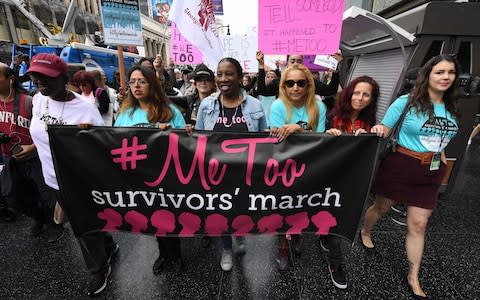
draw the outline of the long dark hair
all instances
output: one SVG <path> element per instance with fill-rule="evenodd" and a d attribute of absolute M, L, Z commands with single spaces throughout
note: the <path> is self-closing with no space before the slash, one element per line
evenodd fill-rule
<path fill-rule="evenodd" d="M 380 92 L 379 86 L 377 82 L 372 78 L 368 76 L 361 76 L 352 80 L 342 92 L 338 104 L 335 106 L 330 115 L 332 118 L 336 116 L 337 117 L 344 121 L 350 120 L 353 109 L 351 104 L 351 100 L 356 86 L 359 83 L 368 83 L 372 87 L 371 100 L 368 106 L 361 110 L 357 118 L 358 119 L 367 122 L 370 126 L 374 126 L 376 122 L 376 105 Z"/>
<path fill-rule="evenodd" d="M 460 117 L 457 106 L 458 100 L 458 73 L 460 69 L 458 62 L 453 55 L 440 54 L 432 58 L 420 69 L 419 74 L 409 98 L 409 102 L 420 111 L 425 113 L 432 117 L 434 116 L 433 109 L 433 103 L 431 102 L 428 90 L 429 88 L 429 77 L 434 66 L 443 61 L 454 63 L 456 74 L 453 84 L 444 92 L 443 99 L 447 111 L 453 115 L 457 119 Z"/>
<path fill-rule="evenodd" d="M 165 92 L 153 70 L 147 67 L 141 66 L 134 66 L 127 75 L 130 80 L 131 74 L 135 71 L 140 71 L 149 84 L 148 97 L 149 108 L 147 113 L 148 121 L 151 123 L 159 122 L 163 123 L 168 122 L 172 119 L 173 113 L 169 107 L 170 101 L 165 94 Z M 134 108 L 140 104 L 129 89 L 127 99 L 124 100 L 120 109 L 120 113 L 130 108 Z"/>

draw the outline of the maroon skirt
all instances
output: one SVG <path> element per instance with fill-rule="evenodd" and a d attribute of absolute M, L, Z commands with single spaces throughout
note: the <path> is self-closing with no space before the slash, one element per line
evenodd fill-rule
<path fill-rule="evenodd" d="M 440 164 L 440 168 L 435 171 L 430 171 L 430 164 L 421 164 L 420 160 L 398 152 L 393 152 L 381 163 L 377 172 L 372 188 L 372 192 L 386 197 L 398 203 L 402 203 L 408 206 L 413 206 L 427 209 L 431 209 L 435 208 L 437 202 L 439 189 L 448 167 L 443 163 Z"/>

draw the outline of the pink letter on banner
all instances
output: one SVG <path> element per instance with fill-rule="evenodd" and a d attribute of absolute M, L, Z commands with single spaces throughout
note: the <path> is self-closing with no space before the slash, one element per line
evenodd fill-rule
<path fill-rule="evenodd" d="M 336 52 L 339 47 L 342 24 L 342 18 L 344 7 L 344 0 L 305 1 L 287 0 L 282 1 L 272 0 L 259 0 L 259 49 L 266 54 L 331 54 Z"/>
<path fill-rule="evenodd" d="M 172 23 L 171 29 L 170 52 L 170 56 L 174 63 L 179 64 L 198 64 L 202 63 L 202 56 L 199 50 L 195 47 L 180 34 L 180 32 L 174 23 Z"/>

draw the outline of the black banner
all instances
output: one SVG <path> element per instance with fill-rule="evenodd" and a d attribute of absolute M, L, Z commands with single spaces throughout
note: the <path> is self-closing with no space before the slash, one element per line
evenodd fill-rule
<path fill-rule="evenodd" d="M 120 230 L 162 236 L 167 235 L 190 236 L 206 233 L 211 236 L 257 234 L 295 233 L 336 234 L 353 240 L 368 193 L 375 164 L 379 138 L 373 135 L 335 137 L 321 134 L 297 134 L 280 143 L 266 133 L 221 133 L 198 131 L 188 137 L 184 131 L 163 131 L 145 128 L 115 128 L 97 127 L 85 131 L 73 126 L 49 126 L 49 135 L 56 172 L 63 198 L 61 202 L 76 235 L 95 230 L 114 231 Z"/>

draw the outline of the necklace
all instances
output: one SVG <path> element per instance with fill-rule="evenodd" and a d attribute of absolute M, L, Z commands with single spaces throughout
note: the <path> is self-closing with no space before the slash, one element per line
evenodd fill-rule
<path fill-rule="evenodd" d="M 43 115 L 43 119 L 45 127 L 45 131 L 49 130 L 48 129 L 48 125 L 55 125 L 55 124 L 59 125 L 63 125 L 63 117 L 65 105 L 66 101 L 63 101 L 63 105 L 61 111 L 61 113 L 58 119 L 56 119 L 50 116 L 49 113 L 49 98 L 47 98 L 47 100 L 45 104 L 45 110 Z"/>
<path fill-rule="evenodd" d="M 234 115 L 232 117 L 230 124 L 227 124 L 226 121 L 223 123 L 226 128 L 230 128 L 233 124 L 234 122 L 234 118 L 236 118 L 239 106 L 240 106 L 240 102 L 241 94 L 238 98 L 238 102 L 236 107 L 235 110 Z M 223 97 L 223 95 L 220 99 L 221 103 L 222 115 L 223 118 L 225 118 L 224 106 Z"/>

